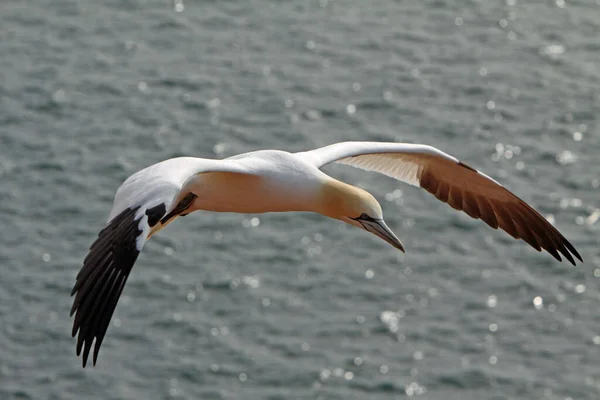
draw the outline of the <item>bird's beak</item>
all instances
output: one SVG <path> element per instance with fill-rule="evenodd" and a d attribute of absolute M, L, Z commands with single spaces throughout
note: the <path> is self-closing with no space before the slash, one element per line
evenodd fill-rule
<path fill-rule="evenodd" d="M 360 222 L 364 229 L 374 234 L 387 242 L 396 248 L 405 253 L 405 249 L 402 243 L 385 223 L 383 219 L 377 219 L 369 218 L 367 219 L 359 219 L 356 221 Z"/>

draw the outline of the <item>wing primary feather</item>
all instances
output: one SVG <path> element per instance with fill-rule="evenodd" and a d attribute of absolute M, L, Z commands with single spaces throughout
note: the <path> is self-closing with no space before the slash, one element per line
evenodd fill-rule
<path fill-rule="evenodd" d="M 86 344 L 84 348 L 83 361 L 85 366 L 89 355 L 94 338 L 97 342 L 101 334 L 99 328 L 106 315 L 107 307 L 111 302 L 112 298 L 114 295 L 114 289 L 120 281 L 121 276 L 118 271 L 116 277 L 109 284 L 106 288 L 106 292 L 102 297 L 103 301 L 98 303 L 97 313 L 98 317 L 91 321 L 89 330 L 94 334 L 86 338 Z M 108 310 L 110 315 L 113 313 Z"/>
<path fill-rule="evenodd" d="M 439 182 L 438 187 L 435 193 L 436 198 L 443 202 L 447 202 L 448 200 L 449 192 L 449 188 L 446 182 Z"/>
<path fill-rule="evenodd" d="M 71 295 L 72 296 L 76 294 L 71 311 L 71 317 L 79 306 L 83 297 L 88 293 L 89 289 L 94 285 L 98 276 L 102 274 L 107 270 L 107 266 L 110 262 L 111 255 L 112 254 L 108 253 L 103 256 L 102 262 L 97 263 L 97 268 L 90 268 L 84 276 L 77 280 L 73 288 Z"/>
<path fill-rule="evenodd" d="M 579 261 L 583 263 L 583 259 L 574 247 L 567 239 L 563 237 L 563 242 L 564 244 L 567 248 Z"/>
<path fill-rule="evenodd" d="M 544 231 L 557 248 L 558 251 L 563 254 L 572 265 L 576 265 L 575 261 L 572 256 L 573 254 L 579 261 L 583 262 L 582 258 L 576 250 L 568 240 L 538 212 L 526 203 L 519 199 L 524 209 L 529 211 L 535 220 L 538 228 L 540 231 Z"/>
<path fill-rule="evenodd" d="M 424 169 L 421 174 L 420 180 L 419 183 L 422 188 L 433 194 L 434 194 L 437 187 L 436 181 L 432 173 L 430 173 L 428 169 Z"/>
<path fill-rule="evenodd" d="M 76 314 L 73 324 L 72 337 L 78 334 L 76 350 L 78 356 L 83 353 L 83 367 L 86 365 L 92 345 L 95 341 L 94 353 L 97 358 L 97 353 L 108 326 L 110 319 L 113 314 L 125 282 L 139 254 L 137 246 L 137 239 L 145 233 L 140 226 L 140 218 L 145 215 L 154 220 L 158 218 L 162 207 L 154 206 L 149 214 L 138 215 L 139 206 L 126 209 L 112 219 L 100 232 L 97 239 L 90 247 L 90 251 L 85 259 L 82 267 L 77 276 L 72 292 L 75 297 L 71 311 L 71 315 Z"/>
<path fill-rule="evenodd" d="M 447 204 L 448 203 L 453 209 L 461 211 L 462 209 L 462 191 L 457 187 L 455 186 L 450 188 L 448 200 Z"/>
<path fill-rule="evenodd" d="M 471 217 L 475 219 L 480 219 L 481 213 L 475 197 L 472 193 L 468 192 L 463 192 L 463 210 Z"/>
<path fill-rule="evenodd" d="M 105 268 L 99 278 L 89 282 L 93 282 L 92 287 L 88 290 L 81 290 L 78 294 L 82 292 L 80 301 L 77 306 L 77 312 L 75 316 L 74 326 L 81 326 L 81 324 L 89 319 L 95 309 L 94 306 L 98 300 L 101 290 L 110 280 L 110 275 L 113 275 L 114 270 L 110 268 Z"/>
<path fill-rule="evenodd" d="M 80 288 L 83 283 L 87 282 L 91 274 L 98 271 L 98 268 L 94 268 L 94 266 L 106 264 L 110 259 L 111 255 L 112 255 L 110 249 L 105 251 L 101 251 L 95 252 L 94 257 L 90 257 L 86 262 L 86 267 L 81 269 L 76 278 L 76 283 L 73 288 L 72 295 Z"/>
<path fill-rule="evenodd" d="M 545 233 L 548 238 L 549 243 L 547 247 L 552 247 L 565 257 L 572 265 L 576 265 L 573 257 L 567 249 L 564 244 L 566 240 L 554 229 Z"/>
<path fill-rule="evenodd" d="M 108 312 L 104 314 L 101 321 L 99 321 L 99 325 L 98 334 L 96 338 L 94 349 L 93 358 L 93 365 L 96 366 L 97 359 L 101 345 L 105 336 L 111 318 L 114 313 L 116 306 L 118 300 L 123 290 L 125 284 L 127 280 L 127 276 L 122 276 L 117 290 L 113 290 L 113 292 L 109 305 Z"/>
<path fill-rule="evenodd" d="M 94 289 L 90 294 L 90 300 L 86 302 L 86 308 L 82 307 L 81 306 L 80 313 L 84 319 L 82 322 L 88 322 L 96 316 L 101 314 L 102 307 L 106 302 L 107 293 L 114 284 L 114 281 L 120 276 L 120 271 L 115 269 L 111 269 L 94 288 Z"/>
<path fill-rule="evenodd" d="M 499 217 L 499 227 L 510 235 L 516 239 L 520 239 L 517 229 L 509 213 L 502 204 L 496 203 L 492 205 L 496 214 L 497 218 Z"/>
<path fill-rule="evenodd" d="M 479 207 L 481 219 L 491 227 L 494 229 L 498 229 L 498 222 L 494 211 L 488 200 L 484 197 L 480 196 L 476 196 L 475 199 L 477 202 Z"/>
<path fill-rule="evenodd" d="M 536 241 L 532 233 L 522 219 L 517 217 L 513 216 L 513 220 L 518 233 L 519 237 L 535 249 L 539 251 L 540 247 Z"/>

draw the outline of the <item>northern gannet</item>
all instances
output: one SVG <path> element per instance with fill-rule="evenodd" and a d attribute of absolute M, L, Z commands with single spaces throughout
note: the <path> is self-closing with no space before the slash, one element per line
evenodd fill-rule
<path fill-rule="evenodd" d="M 332 178 L 321 171 L 321 167 L 334 162 L 381 173 L 426 190 L 455 209 L 464 211 L 473 218 L 481 219 L 494 229 L 500 228 L 515 238 L 520 238 L 539 251 L 544 249 L 561 262 L 561 254 L 575 266 L 574 256 L 583 261 L 574 247 L 542 216 L 529 205 L 491 178 L 451 156 L 431 146 L 415 144 L 368 142 L 343 142 L 309 151 L 296 153 L 274 150 L 255 151 L 220 160 L 186 157 L 174 158 L 152 165 L 133 174 L 118 188 L 107 223 L 91 246 L 76 279 L 71 295 L 75 295 L 71 315 L 75 314 L 72 332 L 73 337 L 79 332 L 76 349 L 78 357 L 82 351 L 84 368 L 94 341 L 93 364 L 97 361 L 98 353 L 119 298 L 133 266 L 146 241 L 154 234 L 179 217 L 197 210 L 221 212 L 254 213 L 298 211 L 315 212 L 371 232 L 403 252 L 405 247 L 383 220 L 381 206 L 370 193 Z"/>

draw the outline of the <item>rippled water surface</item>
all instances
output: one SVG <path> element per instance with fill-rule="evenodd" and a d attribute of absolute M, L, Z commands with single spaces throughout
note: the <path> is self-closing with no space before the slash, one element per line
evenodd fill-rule
<path fill-rule="evenodd" d="M 174 2 L 164 1 L 4 0 L 0 8 L 0 224 L 0 399 L 384 399 L 594 399 L 600 397 L 600 124 L 600 3 L 595 0 L 504 1 L 272 0 Z M 381 201 L 387 221 L 408 248 L 406 256 L 369 234 L 311 214 L 246 215 L 197 213 L 170 226 L 149 242 L 134 268 L 107 335 L 96 367 L 83 369 L 70 334 L 70 290 L 88 248 L 107 217 L 116 188 L 131 173 L 154 162 L 180 155 L 220 158 L 265 147 L 298 151 L 345 140 L 407 141 L 434 145 L 497 178 L 552 221 L 577 248 L 586 262 L 574 268 L 450 209 L 422 190 L 380 176 L 342 166 L 326 167 L 327 173 L 371 191 Z"/>

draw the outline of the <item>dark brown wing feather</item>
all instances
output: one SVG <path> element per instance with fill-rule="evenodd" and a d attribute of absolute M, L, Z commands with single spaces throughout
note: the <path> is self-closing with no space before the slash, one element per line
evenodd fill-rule
<path fill-rule="evenodd" d="M 538 251 L 545 250 L 558 260 L 562 262 L 561 255 L 575 266 L 574 255 L 579 261 L 583 261 L 580 255 L 564 236 L 532 207 L 505 188 L 465 164 L 437 158 L 421 156 L 421 166 L 419 180 L 420 186 L 455 209 L 464 211 L 473 218 L 481 219 L 494 229 L 500 228 L 517 239 L 522 239 Z M 427 162 L 423 163 L 422 158 L 427 158 Z"/>

